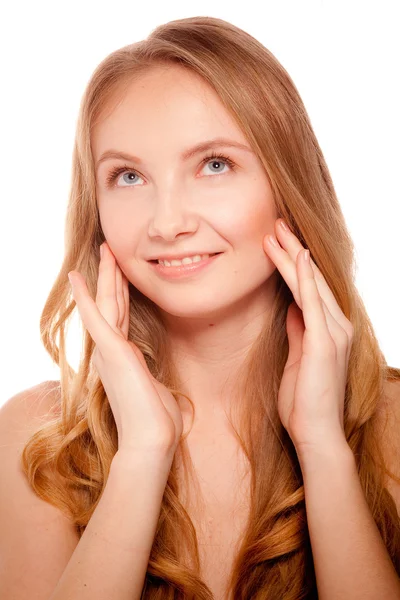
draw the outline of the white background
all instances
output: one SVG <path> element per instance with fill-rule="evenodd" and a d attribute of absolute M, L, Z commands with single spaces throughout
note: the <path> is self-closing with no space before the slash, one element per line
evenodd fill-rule
<path fill-rule="evenodd" d="M 1 201 L 0 205 L 1 307 L 1 405 L 11 396 L 44 380 L 59 379 L 59 371 L 41 344 L 39 332 L 40 313 L 62 262 L 64 247 L 64 221 L 69 189 L 72 149 L 80 99 L 92 72 L 104 57 L 118 48 L 145 38 L 157 26 L 170 20 L 193 16 L 214 16 L 227 20 L 247 31 L 267 47 L 289 72 L 304 101 L 329 167 L 348 226 L 356 246 L 357 286 L 363 298 L 387 361 L 392 366 L 400 366 L 399 284 L 400 224 L 399 161 L 400 157 L 399 78 L 400 67 L 399 4 L 396 0 L 357 1 L 319 0 L 220 3 L 213 1 L 126 2 L 120 1 L 28 2 L 4 3 L 0 15 L 1 105 Z M 70 363 L 75 369 L 81 345 L 78 323 L 76 318 L 73 333 L 68 339 Z"/>

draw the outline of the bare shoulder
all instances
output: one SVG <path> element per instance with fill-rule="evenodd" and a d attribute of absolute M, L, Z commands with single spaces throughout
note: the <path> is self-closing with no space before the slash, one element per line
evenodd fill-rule
<path fill-rule="evenodd" d="M 385 384 L 385 397 L 379 415 L 379 425 L 382 438 L 383 450 L 387 468 L 400 480 L 400 380 L 388 380 Z M 396 504 L 400 516 L 400 484 L 387 475 L 387 487 L 393 498 Z"/>
<path fill-rule="evenodd" d="M 55 412 L 59 410 L 60 404 L 60 382 L 55 380 L 53 381 L 45 381 L 15 394 L 4 403 L 0 408 L 0 419 L 11 419 L 12 423 L 16 418 L 19 425 L 27 428 L 29 431 L 47 420 L 47 418 L 53 416 Z"/>
<path fill-rule="evenodd" d="M 22 451 L 30 437 L 53 415 L 60 405 L 59 381 L 46 381 L 20 392 L 6 401 L 0 408 L 0 597 L 18 600 L 29 597 L 40 598 L 48 598 L 55 587 L 79 541 L 79 537 L 71 520 L 58 508 L 38 497 L 30 485 L 22 468 L 21 459 Z"/>

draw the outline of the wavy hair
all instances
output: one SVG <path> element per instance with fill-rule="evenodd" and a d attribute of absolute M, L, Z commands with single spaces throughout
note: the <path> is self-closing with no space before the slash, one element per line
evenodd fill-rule
<path fill-rule="evenodd" d="M 355 283 L 355 252 L 327 166 L 304 105 L 290 76 L 270 51 L 248 33 L 223 20 L 210 17 L 194 17 L 171 21 L 154 29 L 146 39 L 121 48 L 107 56 L 95 69 L 83 94 L 78 117 L 73 154 L 71 185 L 65 227 L 65 257 L 40 315 L 41 342 L 60 369 L 59 410 L 28 440 L 22 456 L 23 468 L 35 493 L 70 516 L 81 536 L 105 488 L 111 462 L 118 448 L 117 430 L 104 387 L 91 361 L 94 343 L 85 327 L 83 331 L 83 344 L 77 373 L 70 367 L 66 356 L 65 341 L 68 322 L 76 305 L 72 297 L 67 273 L 77 269 L 84 277 L 92 297 L 96 296 L 100 245 L 105 239 L 98 213 L 94 164 L 91 149 L 91 132 L 103 113 L 133 80 L 153 67 L 175 64 L 201 76 L 213 89 L 241 128 L 268 174 L 278 215 L 284 218 L 320 268 L 340 307 L 355 329 L 348 369 L 344 421 L 346 439 L 355 456 L 360 480 L 371 512 L 396 569 L 400 576 L 400 537 L 399 518 L 393 498 L 385 487 L 385 474 L 400 480 L 387 470 L 378 425 L 378 414 L 385 398 L 385 381 L 400 379 L 400 369 L 388 366 Z M 308 527 L 302 475 L 295 448 L 277 413 L 277 395 L 288 353 L 286 318 L 288 306 L 295 299 L 279 272 L 270 319 L 248 353 L 239 380 L 247 402 L 234 429 L 251 467 L 251 511 L 232 569 L 228 586 L 233 598 L 295 600 L 318 598 Z M 213 599 L 213 595 L 201 576 L 196 530 L 180 499 L 176 457 L 182 457 L 187 478 L 189 470 L 186 435 L 182 435 L 168 478 L 141 599 Z M 177 397 L 183 395 L 180 382 L 169 352 L 167 335 L 158 307 L 129 283 L 130 305 L 129 337 L 141 350 L 152 374 Z"/>

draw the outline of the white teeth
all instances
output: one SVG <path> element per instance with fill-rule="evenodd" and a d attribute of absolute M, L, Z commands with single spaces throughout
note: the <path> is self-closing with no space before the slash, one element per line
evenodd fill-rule
<path fill-rule="evenodd" d="M 196 255 L 192 257 L 185 257 L 184 259 L 180 260 L 175 260 L 169 261 L 165 260 L 165 261 L 158 259 L 158 263 L 163 265 L 164 266 L 178 266 L 199 262 L 206 259 L 210 257 L 212 255 L 206 254 L 202 255 Z"/>

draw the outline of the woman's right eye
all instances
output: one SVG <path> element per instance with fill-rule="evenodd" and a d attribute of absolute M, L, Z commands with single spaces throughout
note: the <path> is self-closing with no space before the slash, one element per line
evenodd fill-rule
<path fill-rule="evenodd" d="M 137 177 L 137 173 L 126 165 L 118 167 L 116 167 L 110 172 L 106 179 L 106 181 L 107 187 L 111 188 L 114 182 L 120 174 L 126 173 L 133 174 Z M 117 186 L 120 187 L 133 187 L 129 185 L 125 186 Z"/>

